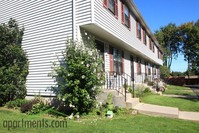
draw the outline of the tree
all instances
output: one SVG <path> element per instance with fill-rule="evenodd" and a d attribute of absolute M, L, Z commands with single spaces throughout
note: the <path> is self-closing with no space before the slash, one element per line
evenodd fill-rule
<path fill-rule="evenodd" d="M 180 32 L 182 39 L 182 51 L 184 55 L 185 60 L 188 61 L 188 68 L 187 72 L 189 76 L 191 71 L 195 73 L 195 74 L 199 73 L 199 19 L 196 23 L 192 22 L 189 22 L 181 25 L 180 28 Z"/>
<path fill-rule="evenodd" d="M 173 58 L 177 57 L 178 54 L 180 50 L 180 45 L 179 41 L 180 39 L 178 29 L 175 24 L 174 24 L 171 23 L 166 26 L 159 28 L 161 29 L 157 31 L 156 30 L 155 35 L 158 41 L 162 47 L 164 55 L 163 53 L 163 62 L 165 66 L 166 66 L 170 69 L 173 59 Z"/>
<path fill-rule="evenodd" d="M 58 98 L 64 102 L 66 106 L 72 106 L 74 110 L 74 113 L 88 113 L 96 104 L 96 97 L 100 90 L 100 87 L 103 83 L 104 78 L 103 74 L 103 70 L 101 68 L 102 60 L 99 55 L 97 50 L 94 45 L 94 41 L 85 41 L 84 44 L 79 42 L 75 42 L 70 40 L 71 41 L 67 41 L 66 45 L 66 49 L 63 53 L 63 60 L 60 61 L 60 65 L 54 64 L 54 70 L 52 74 L 52 76 L 56 79 L 57 85 L 56 87 L 52 87 L 53 92 L 54 91 Z M 90 47 L 85 47 L 88 46 Z"/>
<path fill-rule="evenodd" d="M 25 53 L 23 49 L 22 48 L 22 41 L 24 28 L 20 29 L 17 23 L 14 19 L 10 19 L 8 23 L 9 24 L 1 24 L 0 27 L 0 105 L 4 104 L 8 101 L 13 100 L 19 98 L 24 98 L 26 95 L 26 86 L 25 86 L 27 74 L 28 74 L 28 61 Z"/>
<path fill-rule="evenodd" d="M 163 65 L 163 66 L 160 67 L 160 71 L 161 75 L 160 73 L 161 78 L 164 78 L 162 79 L 169 77 L 170 75 L 170 70 L 167 68 L 169 67 L 167 67 Z"/>

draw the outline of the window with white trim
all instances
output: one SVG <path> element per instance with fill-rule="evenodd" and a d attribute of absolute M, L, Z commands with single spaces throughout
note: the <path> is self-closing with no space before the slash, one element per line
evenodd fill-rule
<path fill-rule="evenodd" d="M 114 70 L 113 68 L 114 72 L 116 72 L 118 74 L 122 74 L 122 68 L 123 70 L 122 66 L 123 68 L 122 63 L 122 51 L 120 50 L 115 49 L 117 48 L 113 48 L 113 54 L 114 66 Z"/>
<path fill-rule="evenodd" d="M 137 38 L 141 39 L 141 24 L 137 21 L 136 25 L 137 33 Z"/>
<path fill-rule="evenodd" d="M 115 14 L 115 0 L 108 0 L 108 9 Z"/>
<path fill-rule="evenodd" d="M 151 75 L 151 66 L 148 62 L 148 75 Z"/>
<path fill-rule="evenodd" d="M 118 0 L 104 0 L 103 2 L 103 6 L 115 15 L 116 18 L 118 18 Z"/>
<path fill-rule="evenodd" d="M 137 75 L 141 75 L 141 59 L 137 58 Z"/>
<path fill-rule="evenodd" d="M 130 27 L 130 13 L 128 8 L 125 4 L 124 7 L 124 14 L 125 22 L 124 22 L 127 27 Z"/>
<path fill-rule="evenodd" d="M 143 28 L 143 41 L 146 46 L 147 43 L 147 35 L 145 30 Z"/>

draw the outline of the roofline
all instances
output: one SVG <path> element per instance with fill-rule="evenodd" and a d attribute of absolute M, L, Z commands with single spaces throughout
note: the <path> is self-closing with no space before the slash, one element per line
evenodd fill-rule
<path fill-rule="evenodd" d="M 148 26 L 145 21 L 138 9 L 132 0 L 128 0 L 126 1 L 129 6 L 130 6 L 131 10 L 135 16 L 136 18 L 137 19 L 138 19 L 141 24 L 145 29 L 146 31 L 153 40 L 159 49 L 162 51 L 161 47 L 158 42 L 156 38 L 153 34 Z"/>

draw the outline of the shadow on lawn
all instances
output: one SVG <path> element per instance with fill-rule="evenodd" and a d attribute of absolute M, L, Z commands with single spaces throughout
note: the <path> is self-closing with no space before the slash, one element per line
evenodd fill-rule
<path fill-rule="evenodd" d="M 181 95 L 173 97 L 174 98 L 178 98 L 188 100 L 195 102 L 199 102 L 199 97 L 197 96 L 190 95 L 186 94 L 187 95 Z"/>

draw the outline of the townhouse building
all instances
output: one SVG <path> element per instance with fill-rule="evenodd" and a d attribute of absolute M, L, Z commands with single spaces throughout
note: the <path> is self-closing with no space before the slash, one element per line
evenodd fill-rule
<path fill-rule="evenodd" d="M 65 43 L 67 39 L 82 40 L 83 36 L 94 36 L 97 47 L 100 51 L 104 60 L 104 70 L 106 74 L 107 82 L 106 81 L 107 88 L 113 85 L 113 79 L 117 77 L 117 82 L 119 82 L 121 87 L 124 83 L 118 78 L 123 77 L 129 80 L 127 82 L 142 83 L 147 79 L 152 80 L 159 77 L 159 68 L 162 64 L 162 51 L 156 39 L 152 33 L 132 0 L 54 0 L 20 1 L 12 0 L 7 1 L 0 1 L 0 23 L 6 23 L 11 18 L 16 19 L 20 26 L 24 26 L 25 30 L 22 45 L 27 54 L 29 62 L 29 72 L 26 83 L 28 96 L 40 95 L 45 96 L 50 96 L 55 95 L 50 90 L 51 86 L 55 85 L 55 80 L 48 75 L 52 70 L 52 63 L 58 61 L 57 56 L 61 56 L 61 52 L 65 49 Z"/>

